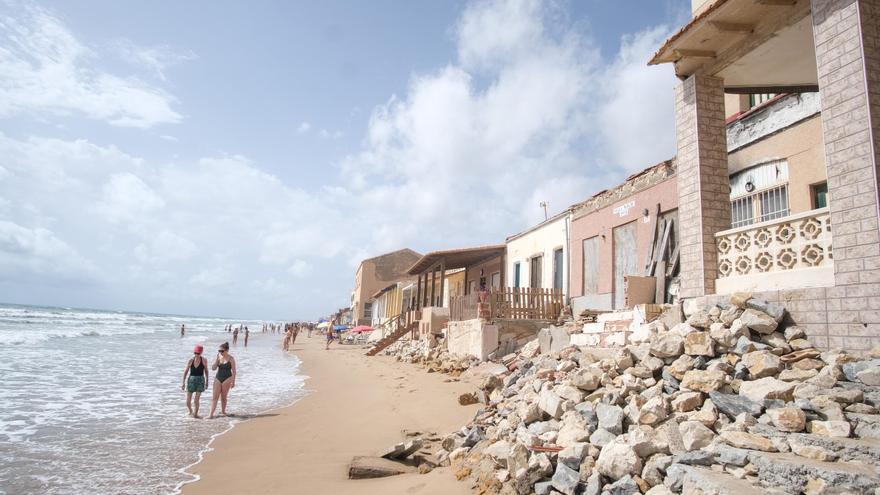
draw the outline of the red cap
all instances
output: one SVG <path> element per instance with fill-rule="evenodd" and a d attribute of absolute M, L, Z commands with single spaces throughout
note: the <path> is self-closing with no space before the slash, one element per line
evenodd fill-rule
<path fill-rule="evenodd" d="M 193 350 L 193 352 L 197 354 L 201 354 L 203 351 L 203 346 L 200 344 L 196 344 Z"/>

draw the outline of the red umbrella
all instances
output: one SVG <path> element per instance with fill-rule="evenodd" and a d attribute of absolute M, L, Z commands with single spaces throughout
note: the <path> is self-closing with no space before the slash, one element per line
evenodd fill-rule
<path fill-rule="evenodd" d="M 373 328 L 369 326 L 364 325 L 360 325 L 349 331 L 352 333 L 362 333 L 369 332 L 373 331 Z"/>

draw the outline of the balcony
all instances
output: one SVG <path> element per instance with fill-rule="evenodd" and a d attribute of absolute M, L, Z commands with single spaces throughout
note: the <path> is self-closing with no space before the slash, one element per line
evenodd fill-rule
<path fill-rule="evenodd" d="M 743 291 L 748 292 L 834 286 L 834 269 L 829 208 L 828 207 L 719 232 L 715 236 L 718 259 L 718 272 L 716 282 L 716 294 L 726 294 Z"/>

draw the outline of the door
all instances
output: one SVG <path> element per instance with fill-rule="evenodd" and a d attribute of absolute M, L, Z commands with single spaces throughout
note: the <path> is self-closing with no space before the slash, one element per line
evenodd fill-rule
<path fill-rule="evenodd" d="M 599 265 L 598 236 L 593 237 L 583 240 L 583 281 L 582 294 L 586 295 L 598 294 Z"/>
<path fill-rule="evenodd" d="M 633 275 L 637 274 L 637 264 L 636 257 L 637 253 L 636 242 L 636 222 L 629 223 L 613 229 L 613 255 L 614 277 L 614 294 L 613 307 L 617 309 L 625 307 L 624 280 L 624 275 Z"/>
<path fill-rule="evenodd" d="M 563 250 L 560 248 L 554 251 L 553 254 L 554 259 L 553 264 L 553 289 L 563 290 L 563 275 L 564 269 Z"/>
<path fill-rule="evenodd" d="M 516 288 L 520 288 L 521 286 L 521 264 L 520 262 L 516 262 L 514 266 L 514 287 Z"/>
<path fill-rule="evenodd" d="M 540 288 L 542 285 L 542 274 L 543 256 L 536 256 L 530 259 L 530 271 L 529 275 L 530 279 L 530 288 Z"/>

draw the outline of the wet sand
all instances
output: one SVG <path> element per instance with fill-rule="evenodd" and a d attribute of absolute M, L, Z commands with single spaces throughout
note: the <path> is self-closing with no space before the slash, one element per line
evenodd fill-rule
<path fill-rule="evenodd" d="M 465 382 L 443 382 L 448 376 L 440 373 L 429 374 L 417 366 L 398 362 L 386 357 L 365 357 L 363 348 L 333 344 L 330 351 L 324 351 L 322 336 L 306 337 L 301 334 L 292 350 L 302 361 L 301 374 L 308 376 L 306 387 L 311 393 L 293 405 L 239 424 L 231 431 L 215 440 L 212 452 L 207 453 L 203 462 L 190 469 L 202 479 L 184 486 L 181 493 L 189 495 L 225 493 L 248 494 L 316 493 L 380 495 L 402 494 L 439 495 L 471 494 L 469 482 L 457 482 L 448 467 L 437 469 L 426 475 L 410 474 L 371 480 L 348 480 L 346 471 L 353 456 L 376 454 L 403 439 L 402 430 L 433 431 L 442 435 L 455 430 L 472 418 L 478 406 L 460 406 L 456 400 L 460 394 L 473 391 L 474 386 Z M 233 412 L 235 403 L 233 391 L 229 408 Z"/>

